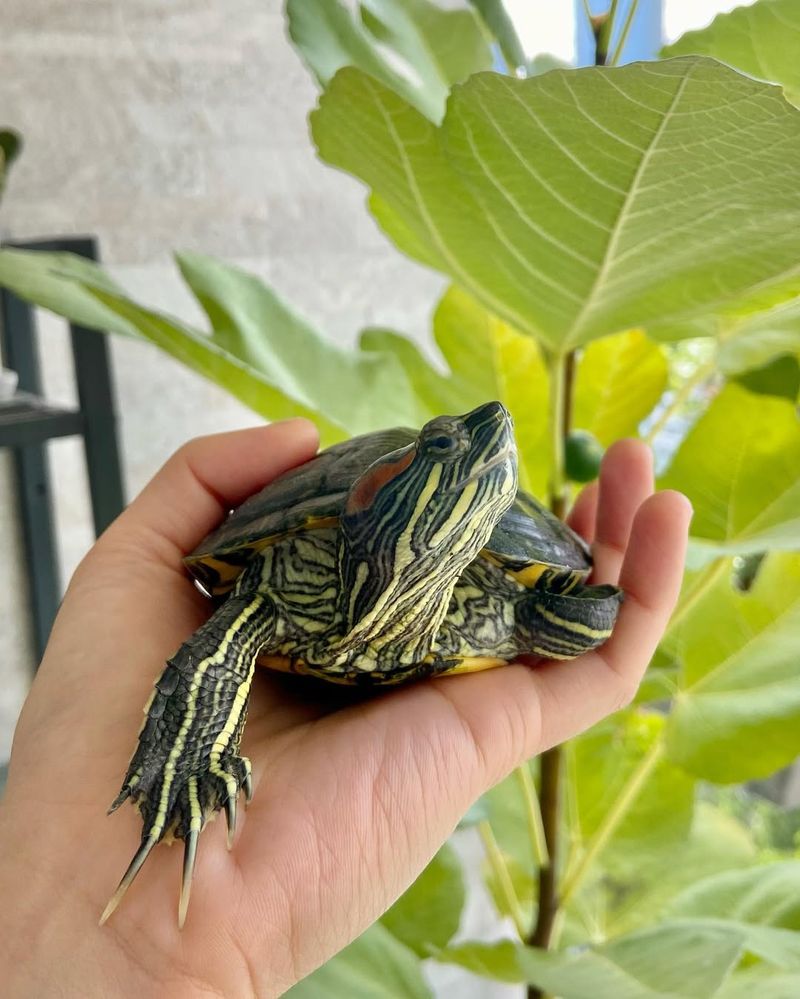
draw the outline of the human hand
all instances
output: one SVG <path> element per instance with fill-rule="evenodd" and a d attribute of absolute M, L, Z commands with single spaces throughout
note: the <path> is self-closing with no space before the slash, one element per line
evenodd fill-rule
<path fill-rule="evenodd" d="M 150 995 L 265 997 L 279 995 L 370 925 L 421 871 L 472 802 L 524 760 L 579 732 L 629 702 L 666 625 L 679 590 L 690 510 L 686 499 L 669 491 L 654 496 L 650 452 L 640 443 L 625 440 L 608 449 L 598 487 L 583 491 L 570 523 L 595 545 L 595 582 L 619 583 L 627 594 L 613 636 L 602 648 L 571 662 L 521 663 L 483 673 L 424 681 L 359 701 L 333 687 L 325 698 L 300 678 L 261 673 L 254 684 L 243 748 L 252 761 L 255 799 L 240 823 L 232 853 L 224 849 L 225 822 L 213 823 L 201 837 L 191 909 L 184 931 L 178 931 L 175 915 L 182 852 L 158 848 L 111 923 L 99 929 L 96 919 L 140 839 L 141 823 L 130 807 L 104 819 L 133 748 L 144 702 L 166 657 L 208 616 L 209 608 L 182 571 L 181 557 L 234 506 L 282 471 L 312 456 L 317 432 L 303 420 L 270 427 L 200 439 L 181 449 L 93 548 L 74 576 L 17 729 L 6 795 L 0 814 L 0 896 L 7 900 L 0 915 L 0 970 L 9 997 Z"/>

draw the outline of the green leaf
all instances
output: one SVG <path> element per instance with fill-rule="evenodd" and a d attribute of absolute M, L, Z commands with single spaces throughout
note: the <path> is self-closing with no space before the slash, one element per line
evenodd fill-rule
<path fill-rule="evenodd" d="M 490 69 L 493 62 L 488 33 L 478 17 L 469 9 L 444 9 L 429 0 L 361 0 L 360 8 L 362 20 L 375 38 L 405 60 L 413 69 L 428 93 L 440 95 L 440 112 L 435 120 L 441 119 L 450 88 L 476 72 Z"/>
<path fill-rule="evenodd" d="M 800 673 L 797 668 L 797 650 L 800 645 L 800 554 L 775 553 L 765 560 L 751 589 L 746 594 L 733 590 L 727 573 L 713 573 L 679 621 L 673 639 L 683 665 L 679 690 L 667 727 L 667 748 L 671 758 L 679 765 L 698 776 L 721 784 L 766 776 L 793 761 L 800 752 Z"/>
<path fill-rule="evenodd" d="M 340 0 L 287 0 L 286 9 L 289 37 L 322 87 L 326 86 L 339 69 L 346 66 L 356 66 L 400 94 L 424 114 L 436 119 L 441 111 L 435 100 L 430 100 L 421 88 L 389 66 L 378 48 L 376 41 Z"/>
<path fill-rule="evenodd" d="M 395 937 L 421 957 L 428 957 L 433 950 L 445 947 L 458 930 L 465 898 L 465 891 L 462 868 L 458 857 L 452 847 L 445 845 L 414 883 L 382 917 L 381 922 Z"/>
<path fill-rule="evenodd" d="M 217 345 L 211 338 L 183 324 L 137 305 L 125 297 L 87 286 L 87 290 L 104 306 L 139 335 L 208 379 L 218 384 L 256 412 L 268 419 L 280 419 L 296 416 L 306 416 L 316 422 L 324 438 L 336 440 L 346 436 L 340 428 L 324 419 L 321 414 L 305 407 L 301 402 L 294 400 L 274 385 L 258 371 Z"/>
<path fill-rule="evenodd" d="M 800 44 L 800 10 L 795 0 L 761 0 L 749 6 L 741 6 L 727 13 L 719 14 L 707 28 L 687 33 L 661 51 L 663 57 L 681 56 L 691 54 L 711 56 L 741 71 L 759 79 L 780 84 L 785 88 L 787 98 L 795 103 L 800 103 L 800 61 L 796 58 Z"/>
<path fill-rule="evenodd" d="M 520 67 L 525 67 L 527 63 L 527 56 L 512 21 L 506 10 L 504 0 L 468 0 L 471 4 L 480 14 L 483 20 L 496 39 L 508 68 L 513 71 Z"/>
<path fill-rule="evenodd" d="M 501 940 L 490 943 L 485 943 L 478 941 L 469 941 L 444 949 L 433 957 L 439 962 L 455 964 L 466 969 L 474 974 L 491 979 L 511 983 L 524 982 L 526 973 L 522 963 L 521 945 L 509 940 Z M 542 954 L 543 960 L 548 961 L 548 955 L 543 952 L 536 952 Z"/>
<path fill-rule="evenodd" d="M 717 361 L 722 371 L 730 376 L 755 368 L 759 368 L 780 355 L 800 353 L 800 298 L 795 298 L 787 302 L 780 303 L 771 308 L 744 315 L 731 323 L 722 336 L 717 357 Z"/>
<path fill-rule="evenodd" d="M 546 488 L 549 474 L 546 410 L 549 390 L 547 373 L 537 343 L 491 314 L 469 294 L 454 286 L 447 290 L 436 309 L 433 321 L 435 343 L 449 372 L 443 373 L 432 366 L 413 342 L 390 331 L 367 330 L 363 333 L 360 342 L 362 349 L 393 356 L 403 370 L 419 404 L 418 424 L 442 413 L 463 413 L 488 400 L 498 399 L 508 407 L 513 417 L 520 459 L 520 478 L 524 488 L 541 495 Z"/>
<path fill-rule="evenodd" d="M 744 871 L 730 871 L 707 878 L 692 886 L 674 900 L 669 909 L 670 918 L 703 920 L 709 925 L 733 927 L 744 935 L 746 947 L 750 953 L 785 970 L 800 970 L 800 897 L 800 861 L 789 861 L 752 868 Z"/>
<path fill-rule="evenodd" d="M 359 19 L 339 0 L 287 0 L 286 9 L 290 37 L 323 88 L 341 67 L 354 66 L 389 87 L 433 121 L 441 120 L 450 87 L 476 71 L 491 68 L 492 59 L 488 38 L 478 18 L 470 10 L 444 10 L 428 0 L 362 0 Z"/>
<path fill-rule="evenodd" d="M 135 329 L 112 309 L 105 307 L 89 288 L 103 289 L 112 294 L 123 294 L 118 284 L 97 264 L 71 253 L 36 253 L 22 250 L 0 249 L 0 284 L 24 299 L 90 328 L 127 335 L 135 335 Z"/>
<path fill-rule="evenodd" d="M 197 254 L 180 254 L 177 258 L 182 275 L 207 314 L 218 344 L 256 369 L 286 396 L 352 433 L 364 432 L 381 425 L 403 424 L 414 418 L 416 407 L 413 393 L 400 368 L 390 357 L 344 349 L 326 340 L 286 306 L 260 279 L 223 262 Z"/>
<path fill-rule="evenodd" d="M 739 960 L 742 948 L 742 935 L 734 930 L 697 923 L 676 923 L 659 926 L 580 951 L 555 953 L 542 951 L 507 941 L 490 944 L 466 943 L 437 954 L 437 960 L 458 964 L 477 974 L 507 982 L 528 982 L 566 999 L 674 999 L 711 999 Z"/>
<path fill-rule="evenodd" d="M 346 350 L 330 343 L 286 307 L 259 279 L 224 263 L 192 253 L 179 257 L 180 271 L 210 319 L 212 335 L 130 301 L 99 266 L 71 255 L 4 250 L 0 252 L 0 283 L 25 298 L 89 327 L 144 338 L 227 390 L 268 420 L 302 415 L 316 420 L 326 445 L 351 434 L 391 425 L 414 423 L 419 406 L 401 368 L 392 356 Z"/>
<path fill-rule="evenodd" d="M 578 366 L 575 385 L 574 425 L 592 432 L 605 448 L 621 437 L 636 435 L 640 423 L 648 416 L 660 399 L 667 385 L 668 366 L 663 347 L 654 343 L 638 330 L 632 330 L 594 341 L 585 349 Z"/>
<path fill-rule="evenodd" d="M 632 774 L 663 737 L 665 720 L 662 715 L 642 710 L 630 710 L 611 717 L 569 743 L 570 761 L 570 779 L 575 812 L 572 833 L 585 843 L 604 821 L 609 808 L 626 786 Z M 686 840 L 693 818 L 695 781 L 668 760 L 658 762 L 644 786 L 633 802 L 600 859 L 602 864 L 614 863 L 614 854 L 620 854 L 618 861 L 630 862 L 633 855 L 646 859 L 655 849 Z"/>
<path fill-rule="evenodd" d="M 623 329 L 641 328 L 656 336 L 697 334 L 697 323 L 709 334 L 731 316 L 785 300 L 800 289 L 800 191 L 792 164 L 800 158 L 800 113 L 785 102 L 779 92 L 706 59 L 688 58 L 665 62 L 553 72 L 523 81 L 486 72 L 454 88 L 442 126 L 438 128 L 390 89 L 355 68 L 339 71 L 312 115 L 312 131 L 322 159 L 359 177 L 372 191 L 371 208 L 381 226 L 405 253 L 448 275 L 498 317 L 560 352 Z"/>
<path fill-rule="evenodd" d="M 759 966 L 735 972 L 715 996 L 714 999 L 796 999 L 800 992 L 800 974 L 794 973 L 782 974 L 769 967 Z"/>
<path fill-rule="evenodd" d="M 728 385 L 715 399 L 687 436 L 660 485 L 686 492 L 694 507 L 691 535 L 693 548 L 705 558 L 728 554 L 744 554 L 771 549 L 800 550 L 800 425 L 794 405 L 782 399 L 755 395 L 736 385 Z"/>
<path fill-rule="evenodd" d="M 16 131 L 9 129 L 0 129 L 0 194 L 5 184 L 9 168 L 19 154 L 21 147 L 21 137 Z"/>
<path fill-rule="evenodd" d="M 0 129 L 0 159 L 6 168 L 17 158 L 21 149 L 22 142 L 20 134 L 12 129 Z"/>
<path fill-rule="evenodd" d="M 352 943 L 324 965 L 285 993 L 285 999 L 319 999 L 323 997 L 346 997 L 350 999 L 433 999 L 432 994 L 423 978 L 417 956 L 394 937 L 386 927 L 377 922 Z"/>
<path fill-rule="evenodd" d="M 678 844 L 667 838 L 651 838 L 651 849 L 647 851 L 632 850 L 628 857 L 623 849 L 613 850 L 606 854 L 593 886 L 588 886 L 576 900 L 572 910 L 573 937 L 578 941 L 586 938 L 587 927 L 596 936 L 598 926 L 605 937 L 636 931 L 643 925 L 661 919 L 670 902 L 685 888 L 714 873 L 748 867 L 757 861 L 756 847 L 748 831 L 741 823 L 707 802 L 699 801 L 696 805 L 691 826 L 683 842 Z M 582 932 L 578 937 L 575 932 L 579 927 Z"/>
<path fill-rule="evenodd" d="M 741 374 L 735 377 L 735 381 L 750 391 L 762 395 L 772 395 L 787 399 L 794 402 L 800 393 L 800 362 L 797 357 L 789 355 L 783 355 L 763 366 Z"/>
<path fill-rule="evenodd" d="M 718 917 L 732 919 L 739 922 L 778 927 L 790 930 L 800 930 L 800 861 L 791 860 L 715 874 L 690 886 L 675 899 L 669 910 L 670 915 L 676 918 Z"/>

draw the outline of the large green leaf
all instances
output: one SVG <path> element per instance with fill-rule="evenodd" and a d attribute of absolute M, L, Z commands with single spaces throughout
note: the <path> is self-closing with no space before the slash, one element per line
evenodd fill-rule
<path fill-rule="evenodd" d="M 749 831 L 739 822 L 707 802 L 699 801 L 696 805 L 691 827 L 680 845 L 666 838 L 652 837 L 650 851 L 632 850 L 627 857 L 623 849 L 612 849 L 604 855 L 600 871 L 595 873 L 595 883 L 587 888 L 576 901 L 571 926 L 575 941 L 580 942 L 574 932 L 580 928 L 585 939 L 587 930 L 610 937 L 634 931 L 642 926 L 660 919 L 676 895 L 703 878 L 715 873 L 746 868 L 758 861 L 757 851 Z"/>
<path fill-rule="evenodd" d="M 796 355 L 782 355 L 762 366 L 735 376 L 735 381 L 750 391 L 759 394 L 776 396 L 787 399 L 794 403 L 800 395 L 800 361 Z"/>
<path fill-rule="evenodd" d="M 739 7 L 727 13 L 719 14 L 709 26 L 700 30 L 688 32 L 661 52 L 666 57 L 694 54 L 711 56 L 757 78 L 783 85 L 789 100 L 800 104 L 800 60 L 796 57 L 800 46 L 800 7 L 795 0 L 760 0 L 752 5 Z"/>
<path fill-rule="evenodd" d="M 470 9 L 444 9 L 429 0 L 361 0 L 360 8 L 362 20 L 376 39 L 402 57 L 413 69 L 428 93 L 439 95 L 440 118 L 451 87 L 479 71 L 490 69 L 493 63 L 489 34 L 479 18 Z"/>
<path fill-rule="evenodd" d="M 712 581 L 701 589 L 683 614 L 672 638 L 682 664 L 679 690 L 667 727 L 667 748 L 672 760 L 698 776 L 721 783 L 767 776 L 800 754 L 800 674 L 796 652 L 800 644 L 800 554 L 776 553 L 766 559 L 748 593 L 734 591 L 727 573 L 707 577 Z"/>
<path fill-rule="evenodd" d="M 731 375 L 762 366 L 775 358 L 785 354 L 800 354 L 800 298 L 795 298 L 769 309 L 744 316 L 726 329 L 720 343 L 717 358 L 718 364 L 724 373 Z"/>
<path fill-rule="evenodd" d="M 496 39 L 504 59 L 509 70 L 514 71 L 521 67 L 525 67 L 528 60 L 524 49 L 513 22 L 506 9 L 504 0 L 468 0 L 471 4 L 480 14 L 483 20 Z"/>
<path fill-rule="evenodd" d="M 553 72 L 524 81 L 494 74 L 478 74 L 454 89 L 442 127 L 435 126 L 393 91 L 357 69 L 338 72 L 312 115 L 312 132 L 323 159 L 363 180 L 372 191 L 371 207 L 380 224 L 407 254 L 449 275 L 493 313 L 524 332 L 537 334 L 552 348 L 563 350 L 621 330 L 641 327 L 658 336 L 717 331 L 717 320 L 786 299 L 800 287 L 800 196 L 793 165 L 800 156 L 800 115 L 777 91 L 707 59 L 687 58 L 658 63 Z"/>
<path fill-rule="evenodd" d="M 528 982 L 566 999 L 711 999 L 737 964 L 742 951 L 743 935 L 735 930 L 686 921 L 652 928 L 578 951 L 554 953 L 537 950 L 507 941 L 491 944 L 467 943 L 443 951 L 436 959 L 462 965 L 477 974 L 507 982 Z"/>
<path fill-rule="evenodd" d="M 669 914 L 673 918 L 703 920 L 709 925 L 732 927 L 744 933 L 747 949 L 756 956 L 785 970 L 800 970 L 800 898 L 800 861 L 786 861 L 740 871 L 731 871 L 709 877 L 690 887 L 671 903 Z"/>
<path fill-rule="evenodd" d="M 641 331 L 628 331 L 595 341 L 586 348 L 580 361 L 576 378 L 573 422 L 576 427 L 590 431 L 606 447 L 619 438 L 636 434 L 639 425 L 657 404 L 666 386 L 668 374 L 668 365 L 663 348 L 649 340 Z"/>
<path fill-rule="evenodd" d="M 259 371 L 286 396 L 352 433 L 362 432 L 379 426 L 407 423 L 415 412 L 414 395 L 399 366 L 389 357 L 370 352 L 346 350 L 325 339 L 284 304 L 272 290 L 256 277 L 221 261 L 196 254 L 182 254 L 177 257 L 183 277 L 209 317 L 215 342 Z"/>
<path fill-rule="evenodd" d="M 340 0 L 287 0 L 286 13 L 290 38 L 321 85 L 326 86 L 338 70 L 345 66 L 356 66 L 401 94 L 424 114 L 437 118 L 438 104 L 426 99 L 426 95 L 405 76 L 389 66 L 379 49 L 373 36 Z"/>
<path fill-rule="evenodd" d="M 141 336 L 227 390 L 264 417 L 274 419 L 303 415 L 317 421 L 325 443 L 381 426 L 414 423 L 418 410 L 416 399 L 400 365 L 391 355 L 349 351 L 331 344 L 285 306 L 272 291 L 258 279 L 227 264 L 194 254 L 178 258 L 183 275 L 213 325 L 211 335 L 129 300 L 99 266 L 71 255 L 2 250 L 0 254 L 0 283 L 26 299 L 90 327 L 123 334 Z"/>
<path fill-rule="evenodd" d="M 428 0 L 361 0 L 360 19 L 338 0 L 287 0 L 286 9 L 290 37 L 321 84 L 326 86 L 339 68 L 347 66 L 357 67 L 388 86 L 433 121 L 441 120 L 450 87 L 477 71 L 491 68 L 492 60 L 488 34 L 476 15 L 467 9 L 445 10 Z"/>
<path fill-rule="evenodd" d="M 795 406 L 786 400 L 754 394 L 736 385 L 729 385 L 720 393 L 684 440 L 661 484 L 685 492 L 693 503 L 694 513 L 691 529 L 693 551 L 704 558 L 727 554 L 743 554 L 771 549 L 800 550 L 800 425 Z"/>
<path fill-rule="evenodd" d="M 669 910 L 670 915 L 677 918 L 714 917 L 733 919 L 740 922 L 780 927 L 789 930 L 800 930 L 800 861 L 789 860 L 716 874 L 691 885 L 674 900 Z"/>
<path fill-rule="evenodd" d="M 70 253 L 36 253 L 24 250 L 0 249 L 0 284 L 24 299 L 90 328 L 109 331 L 124 335 L 135 335 L 135 329 L 112 309 L 105 307 L 94 294 L 94 290 L 101 289 L 113 294 L 124 294 L 119 285 L 96 263 Z"/>
<path fill-rule="evenodd" d="M 381 922 L 395 937 L 422 957 L 427 957 L 432 951 L 445 947 L 458 930 L 465 897 L 465 889 L 461 864 L 457 855 L 451 846 L 445 845 L 412 885 L 382 917 Z"/>
<path fill-rule="evenodd" d="M 355 999 L 432 999 L 432 994 L 422 976 L 418 959 L 414 952 L 400 943 L 386 927 L 377 922 L 352 943 L 315 972 L 285 993 L 285 999 L 319 999 L 323 997 Z"/>
<path fill-rule="evenodd" d="M 768 966 L 757 966 L 735 972 L 716 994 L 714 999 L 796 999 L 800 994 L 800 973 L 775 973 L 774 969 Z"/>
<path fill-rule="evenodd" d="M 520 476 L 523 487 L 543 496 L 548 481 L 549 459 L 547 414 L 549 393 L 547 373 L 537 343 L 495 317 L 470 295 L 454 285 L 447 291 L 438 305 L 433 318 L 434 340 L 449 371 L 444 373 L 433 366 L 413 342 L 391 331 L 369 330 L 362 334 L 360 344 L 363 349 L 394 357 L 402 368 L 420 406 L 417 416 L 418 424 L 440 413 L 462 413 L 490 399 L 502 400 L 512 413 L 520 458 Z"/>

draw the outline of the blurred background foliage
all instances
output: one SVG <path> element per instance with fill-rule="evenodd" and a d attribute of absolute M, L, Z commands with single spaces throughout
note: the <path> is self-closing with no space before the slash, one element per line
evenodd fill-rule
<path fill-rule="evenodd" d="M 485 899 L 502 920 L 503 938 L 491 943 L 458 934 L 467 891 L 459 850 L 447 844 L 416 883 L 372 929 L 290 993 L 294 996 L 429 997 L 424 961 L 449 962 L 489 978 L 572 999 L 791 997 L 800 995 L 800 813 L 774 802 L 781 772 L 800 754 L 800 428 L 797 405 L 800 385 L 800 110 L 800 12 L 794 0 L 759 0 L 681 38 L 662 53 L 663 61 L 618 66 L 630 21 L 601 20 L 593 27 L 608 66 L 556 69 L 547 54 L 528 59 L 501 0 L 479 0 L 444 10 L 430 0 L 365 0 L 355 8 L 333 0 L 287 0 L 288 33 L 322 89 L 309 126 L 320 157 L 367 187 L 369 212 L 398 249 L 453 281 L 435 308 L 426 349 L 398 330 L 363 329 L 356 351 L 336 347 L 257 278 L 214 258 L 178 253 L 176 264 L 209 323 L 199 329 L 133 301 L 100 267 L 74 257 L 0 250 L 0 283 L 36 303 L 91 327 L 148 340 L 225 388 L 268 420 L 303 414 L 318 423 L 325 444 L 384 425 L 418 425 L 439 412 L 462 412 L 491 397 L 503 400 L 515 417 L 524 486 L 542 496 L 565 471 L 572 484 L 594 478 L 603 449 L 620 437 L 639 434 L 655 447 L 662 485 L 683 490 L 694 504 L 690 558 L 680 604 L 635 703 L 564 747 L 565 805 L 558 824 L 559 908 L 549 951 L 530 946 L 543 850 L 533 767 L 496 786 L 465 818 L 460 837 L 478 836 L 484 848 Z M 0 133 L 0 176 L 18 149 L 16 137 Z M 555 448 L 550 427 L 560 411 L 571 432 Z M 564 413 L 553 404 L 554 373 L 568 385 Z"/>

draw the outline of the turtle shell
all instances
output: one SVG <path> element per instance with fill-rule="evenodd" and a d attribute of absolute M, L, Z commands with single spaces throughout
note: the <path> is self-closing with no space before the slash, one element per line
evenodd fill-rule
<path fill-rule="evenodd" d="M 229 590 L 254 553 L 290 534 L 336 525 L 351 485 L 371 464 L 388 453 L 413 444 L 419 434 L 409 428 L 395 428 L 358 436 L 327 448 L 307 462 L 281 475 L 240 505 L 183 560 L 187 568 L 203 590 L 210 595 L 223 595 Z M 591 558 L 587 544 L 536 499 L 520 490 L 514 503 L 497 524 L 482 554 L 514 575 L 526 585 L 534 585 L 549 568 L 566 583 L 586 578 L 591 567 Z"/>

